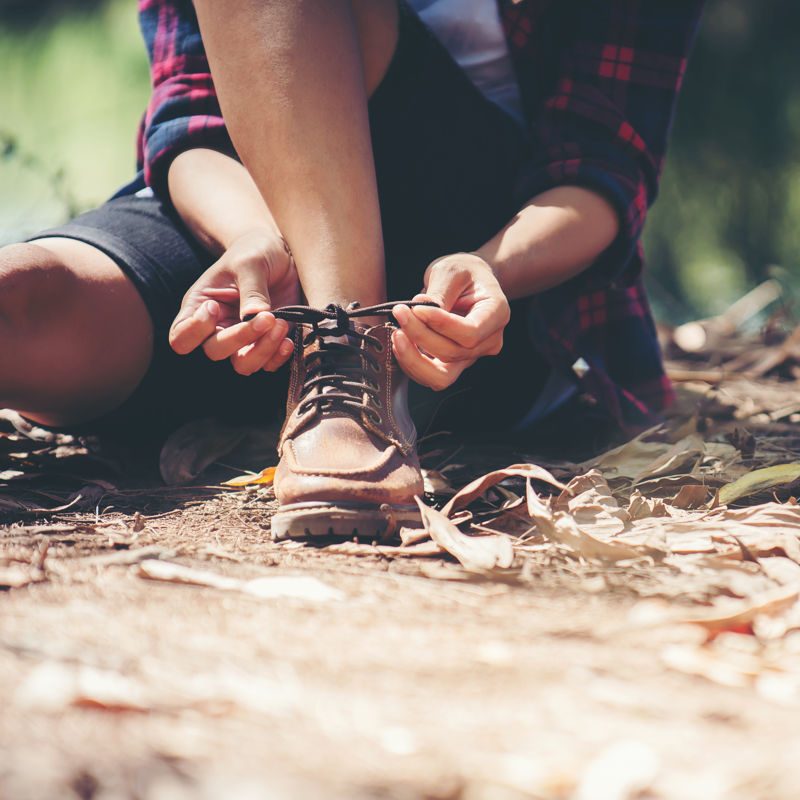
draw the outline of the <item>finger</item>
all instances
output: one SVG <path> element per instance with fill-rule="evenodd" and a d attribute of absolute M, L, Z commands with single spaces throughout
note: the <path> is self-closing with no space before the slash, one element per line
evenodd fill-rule
<path fill-rule="evenodd" d="M 216 361 L 231 357 L 240 350 L 258 340 L 278 322 L 270 312 L 261 312 L 248 322 L 240 322 L 218 330 L 203 343 L 203 350 L 210 359 Z"/>
<path fill-rule="evenodd" d="M 424 355 L 405 334 L 401 329 L 393 333 L 392 338 L 393 350 L 398 363 L 401 368 L 412 380 L 438 391 L 443 389 L 452 384 L 474 360 L 466 360 L 446 363 Z"/>
<path fill-rule="evenodd" d="M 441 265 L 437 264 L 426 274 L 426 284 L 424 292 L 417 299 L 423 299 L 433 301 L 441 308 L 450 311 L 462 293 L 469 285 L 471 281 L 471 276 L 467 271 L 456 269 L 450 266 Z"/>
<path fill-rule="evenodd" d="M 266 364 L 262 368 L 264 371 L 273 372 L 277 370 L 290 359 L 294 351 L 294 343 L 289 339 L 285 339 L 280 345 L 274 357 Z"/>
<path fill-rule="evenodd" d="M 248 268 L 240 270 L 237 274 L 237 283 L 239 292 L 240 314 L 241 319 L 266 311 L 271 311 L 270 298 L 268 288 L 268 273 L 262 264 L 249 264 Z"/>
<path fill-rule="evenodd" d="M 400 325 L 403 332 L 417 347 L 441 359 L 448 360 L 455 360 L 469 356 L 463 346 L 449 338 L 443 336 L 429 327 L 416 316 L 408 306 L 400 305 L 393 308 L 393 315 Z"/>
<path fill-rule="evenodd" d="M 207 300 L 192 312 L 188 309 L 182 310 L 173 322 L 169 334 L 169 343 L 173 350 L 179 354 L 187 354 L 199 346 L 210 336 L 215 332 L 220 310 L 218 303 L 213 300 Z"/>
<path fill-rule="evenodd" d="M 251 344 L 242 348 L 230 358 L 236 372 L 245 375 L 251 375 L 273 361 L 281 346 L 284 342 L 289 341 L 285 338 L 288 331 L 288 324 L 282 320 L 277 320 L 268 332 Z"/>
<path fill-rule="evenodd" d="M 208 286 L 199 290 L 206 297 L 217 300 L 223 303 L 232 303 L 237 301 L 239 297 L 239 291 L 234 287 L 216 287 Z"/>
<path fill-rule="evenodd" d="M 482 352 L 488 352 L 498 341 L 502 344 L 502 330 L 509 321 L 510 315 L 507 302 L 499 300 L 497 302 L 488 300 L 477 303 L 465 317 L 437 308 L 420 306 L 412 308 L 411 313 L 428 328 L 470 350 L 481 349 Z"/>

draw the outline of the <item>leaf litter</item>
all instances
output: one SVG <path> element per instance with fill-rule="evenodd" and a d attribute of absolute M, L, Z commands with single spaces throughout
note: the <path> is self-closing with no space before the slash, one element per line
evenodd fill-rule
<path fill-rule="evenodd" d="M 389 574 L 441 588 L 446 581 L 472 588 L 533 587 L 558 574 L 575 590 L 639 598 L 635 608 L 659 607 L 646 624 L 662 632 L 660 658 L 671 669 L 728 686 L 751 690 L 765 700 L 794 708 L 800 704 L 800 507 L 793 495 L 800 468 L 798 376 L 800 353 L 794 343 L 746 361 L 752 376 L 745 378 L 725 366 L 743 362 L 749 347 L 717 335 L 716 323 L 704 321 L 703 331 L 712 331 L 714 346 L 688 353 L 667 341 L 671 372 L 679 379 L 680 404 L 666 424 L 583 461 L 517 455 L 510 467 L 477 470 L 467 451 L 441 449 L 426 475 L 425 496 L 419 500 L 425 528 L 401 531 L 398 545 L 345 542 L 312 549 L 264 541 L 275 499 L 269 486 L 274 453 L 263 439 L 251 471 L 232 454 L 250 435 L 236 428 L 217 436 L 208 425 L 161 451 L 175 482 L 188 483 L 221 468 L 221 458 L 234 464 L 209 487 L 199 487 L 147 509 L 136 496 L 99 483 L 94 506 L 69 499 L 96 478 L 85 470 L 89 452 L 82 443 L 0 422 L 1 481 L 8 489 L 0 508 L 18 521 L 16 530 L 35 542 L 52 538 L 54 551 L 46 557 L 32 548 L 0 552 L 0 589 L 24 592 L 45 581 L 92 580 L 113 569 L 138 583 L 159 582 L 166 592 L 207 591 L 265 601 L 296 600 L 317 610 L 349 599 L 333 578 L 337 564 L 376 563 Z M 184 703 L 151 695 L 153 683 L 58 663 L 60 671 L 31 672 L 18 696 L 24 704 L 136 711 L 183 707 Z M 651 766 L 622 781 L 619 763 L 631 761 L 611 746 L 592 759 L 576 790 L 578 797 L 603 796 L 597 786 L 613 786 L 621 798 L 647 791 L 654 774 Z M 333 563 L 330 580 L 309 582 L 299 574 L 232 577 L 223 568 L 199 568 L 198 559 L 223 559 L 245 567 L 257 556 L 263 564 L 292 564 L 295 557 Z M 159 546 L 158 511 L 183 512 L 200 546 Z M 121 525 L 118 537 L 101 502 L 146 515 L 147 525 Z M 70 547 L 90 556 L 74 559 L 77 572 L 61 568 Z M 44 479 L 57 463 L 61 472 L 57 489 L 50 489 Z M 208 698 L 210 706 L 228 696 L 216 685 Z M 71 453 L 81 460 L 81 468 L 67 478 Z M 52 520 L 34 525 L 29 517 L 45 514 Z M 151 504 L 157 492 L 149 489 L 140 495 Z M 207 696 L 199 690 L 193 702 L 204 703 Z M 691 339 L 685 330 L 678 338 L 686 345 Z"/>

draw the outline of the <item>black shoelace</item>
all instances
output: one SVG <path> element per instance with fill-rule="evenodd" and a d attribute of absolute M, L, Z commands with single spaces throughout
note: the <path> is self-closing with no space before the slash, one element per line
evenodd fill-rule
<path fill-rule="evenodd" d="M 303 341 L 304 348 L 316 338 L 319 342 L 319 349 L 305 355 L 306 376 L 298 409 L 300 415 L 315 406 L 319 410 L 338 410 L 360 418 L 365 413 L 377 427 L 382 424 L 382 402 L 378 394 L 380 387 L 376 377 L 380 371 L 379 360 L 369 350 L 381 353 L 385 347 L 377 337 L 355 330 L 350 324 L 352 319 L 370 316 L 386 316 L 393 323 L 392 311 L 400 302 L 391 302 L 361 308 L 354 303 L 346 309 L 336 304 L 329 304 L 324 310 L 305 306 L 285 306 L 272 312 L 276 318 L 312 326 Z M 401 303 L 410 306 L 423 305 L 436 306 L 431 302 L 411 302 Z M 318 392 L 309 397 L 316 387 Z"/>

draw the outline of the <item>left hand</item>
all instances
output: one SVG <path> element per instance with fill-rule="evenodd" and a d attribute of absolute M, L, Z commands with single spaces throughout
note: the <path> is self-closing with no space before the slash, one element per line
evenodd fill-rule
<path fill-rule="evenodd" d="M 503 330 L 511 317 L 508 301 L 490 265 L 475 254 L 461 253 L 437 259 L 425 270 L 425 290 L 413 300 L 433 300 L 440 308 L 421 306 L 412 308 L 402 305 L 395 307 L 393 314 L 400 327 L 392 336 L 394 352 L 400 366 L 410 378 L 435 390 L 441 390 L 452 384 L 464 370 L 482 356 L 499 354 L 503 343 Z"/>

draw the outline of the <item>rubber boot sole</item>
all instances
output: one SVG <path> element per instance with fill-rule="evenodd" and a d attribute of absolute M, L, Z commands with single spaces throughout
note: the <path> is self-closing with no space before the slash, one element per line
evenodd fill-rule
<path fill-rule="evenodd" d="M 370 542 L 388 542 L 398 538 L 399 529 L 403 527 L 421 528 L 422 524 L 419 510 L 416 506 L 339 504 L 309 502 L 283 506 L 271 519 L 271 537 L 276 540 L 292 539 L 297 540 L 329 539 L 346 540 L 360 539 Z"/>

